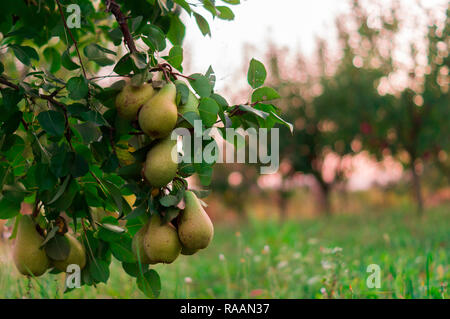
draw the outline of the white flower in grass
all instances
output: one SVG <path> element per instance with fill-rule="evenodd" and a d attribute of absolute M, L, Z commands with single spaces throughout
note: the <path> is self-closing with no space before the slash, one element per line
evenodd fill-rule
<path fill-rule="evenodd" d="M 193 280 L 192 279 L 191 277 L 185 277 L 184 281 L 185 281 L 186 284 L 191 284 Z"/>
<path fill-rule="evenodd" d="M 225 261 L 225 257 L 224 254 L 219 254 L 219 260 L 221 261 Z"/>

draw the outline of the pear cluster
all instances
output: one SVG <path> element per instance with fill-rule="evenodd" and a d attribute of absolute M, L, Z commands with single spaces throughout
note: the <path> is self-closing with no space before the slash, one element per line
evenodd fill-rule
<path fill-rule="evenodd" d="M 12 252 L 14 262 L 19 272 L 24 275 L 37 277 L 42 275 L 50 268 L 55 268 L 60 271 L 65 272 L 68 266 L 72 264 L 77 264 L 82 270 L 86 264 L 86 254 L 84 246 L 74 237 L 67 233 L 63 236 L 67 238 L 70 248 L 68 256 L 63 260 L 54 260 L 48 257 L 46 252 L 42 246 L 45 240 L 37 230 L 36 225 L 33 220 L 29 215 L 23 215 L 19 221 L 17 233 Z"/>
<path fill-rule="evenodd" d="M 126 85 L 116 98 L 116 106 L 118 115 L 124 119 L 137 121 L 141 130 L 153 141 L 151 147 L 146 156 L 141 175 L 152 188 L 159 189 L 169 184 L 176 176 L 178 169 L 178 164 L 174 161 L 177 141 L 171 139 L 171 134 L 175 127 L 190 127 L 190 123 L 178 118 L 178 114 L 184 115 L 189 112 L 199 113 L 198 108 L 199 102 L 196 96 L 189 90 L 189 94 L 185 104 L 177 106 L 176 101 L 176 85 L 184 82 L 176 80 L 175 82 L 164 85 L 159 91 L 152 88 L 150 84 L 144 84 L 139 87 L 132 87 L 131 84 Z M 212 222 L 194 193 L 190 191 L 185 191 L 185 207 L 173 223 L 168 221 L 164 222 L 158 213 L 154 213 L 147 222 L 133 237 L 132 246 L 133 252 L 137 260 L 143 264 L 172 263 L 180 254 L 191 255 L 208 246 L 213 237 L 214 230 Z M 127 159 L 123 154 L 118 154 L 123 162 Z"/>
<path fill-rule="evenodd" d="M 214 232 L 213 224 L 195 194 L 190 191 L 186 191 L 185 196 L 185 209 L 181 211 L 175 223 L 168 222 L 164 222 L 158 213 L 153 214 L 149 220 L 135 235 L 132 242 L 133 253 L 138 261 L 143 264 L 155 264 L 160 263 L 171 264 L 180 254 L 191 255 L 195 253 L 199 250 L 207 247 L 213 238 Z"/>

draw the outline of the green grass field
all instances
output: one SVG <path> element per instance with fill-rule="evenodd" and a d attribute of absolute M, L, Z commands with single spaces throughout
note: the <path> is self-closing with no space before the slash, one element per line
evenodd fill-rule
<path fill-rule="evenodd" d="M 162 283 L 161 298 L 388 298 L 450 298 L 447 285 L 450 281 L 450 206 L 442 206 L 427 211 L 424 218 L 417 218 L 412 209 L 367 213 L 359 215 L 341 215 L 326 219 L 314 219 L 299 221 L 289 221 L 283 224 L 276 221 L 259 221 L 251 219 L 240 226 L 217 225 L 215 238 L 209 249 L 192 256 L 182 256 L 173 264 L 155 266 L 161 277 Z M 63 277 L 47 275 L 30 282 L 17 273 L 7 251 L 7 245 L 0 248 L 0 298 L 144 298 L 133 279 L 124 273 L 119 263 L 113 262 L 110 279 L 106 285 L 102 284 L 97 287 L 84 287 L 63 295 Z M 381 269 L 381 288 L 368 288 L 365 281 L 369 275 L 366 271 L 368 264 L 378 264 Z"/>

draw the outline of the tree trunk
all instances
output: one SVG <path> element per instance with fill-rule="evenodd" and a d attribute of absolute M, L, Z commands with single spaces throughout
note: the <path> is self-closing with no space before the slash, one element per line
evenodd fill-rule
<path fill-rule="evenodd" d="M 420 177 L 417 172 L 415 168 L 414 162 L 413 160 L 411 169 L 412 173 L 412 180 L 415 197 L 417 204 L 417 212 L 420 217 L 423 213 L 423 208 L 424 206 L 423 201 L 423 197 L 421 188 L 421 184 Z"/>
<path fill-rule="evenodd" d="M 285 221 L 286 220 L 288 216 L 287 212 L 288 196 L 286 192 L 282 190 L 280 190 L 277 194 L 277 198 L 281 221 Z"/>
<path fill-rule="evenodd" d="M 329 185 L 322 181 L 319 181 L 320 194 L 319 195 L 319 203 L 320 211 L 323 215 L 327 216 L 330 216 L 331 214 L 330 193 L 330 189 Z"/>

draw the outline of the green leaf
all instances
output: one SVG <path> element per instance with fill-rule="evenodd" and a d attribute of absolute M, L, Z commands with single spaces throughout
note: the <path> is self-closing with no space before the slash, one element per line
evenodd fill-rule
<path fill-rule="evenodd" d="M 71 58 L 68 50 L 66 50 L 62 55 L 62 57 L 61 62 L 64 67 L 65 68 L 70 71 L 76 70 L 76 69 L 80 68 L 80 66 L 74 62 L 73 62 Z"/>
<path fill-rule="evenodd" d="M 141 275 L 141 267 L 143 268 L 142 270 L 142 274 L 143 273 L 147 272 L 148 268 L 148 265 L 139 264 L 138 262 L 130 263 L 123 262 L 122 265 L 123 268 L 128 275 L 135 277 L 137 277 Z"/>
<path fill-rule="evenodd" d="M 177 96 L 176 101 L 177 101 L 177 105 L 182 105 L 186 104 L 189 96 L 189 89 L 186 84 L 182 83 L 176 83 Z"/>
<path fill-rule="evenodd" d="M 166 45 L 166 39 L 163 31 L 158 27 L 154 25 L 147 25 L 143 28 L 142 33 L 142 34 L 147 37 L 143 38 L 150 42 L 151 46 L 149 47 L 154 46 L 152 47 L 158 51 L 161 51 L 165 49 Z"/>
<path fill-rule="evenodd" d="M 18 60 L 22 62 L 25 65 L 30 66 L 31 64 L 31 59 L 33 59 L 37 61 L 39 61 L 39 56 L 37 52 L 32 47 L 26 46 L 21 46 L 12 44 L 8 46 L 13 50 L 13 51 Z"/>
<path fill-rule="evenodd" d="M 192 11 L 188 3 L 184 0 L 173 0 L 175 3 L 179 5 L 190 14 L 191 14 Z"/>
<path fill-rule="evenodd" d="M 198 93 L 200 97 L 209 97 L 211 94 L 212 88 L 209 79 L 205 76 L 201 74 L 196 73 L 189 76 L 190 77 L 189 81 L 193 89 Z"/>
<path fill-rule="evenodd" d="M 258 102 L 276 99 L 280 98 L 280 96 L 273 88 L 269 87 L 262 87 L 255 90 L 252 95 L 252 102 Z"/>
<path fill-rule="evenodd" d="M 84 77 L 80 76 L 78 77 L 72 77 L 67 83 L 67 89 L 69 92 L 69 97 L 72 99 L 77 100 L 82 99 L 87 95 L 89 90 L 87 81 Z"/>
<path fill-rule="evenodd" d="M 168 195 L 163 197 L 159 200 L 161 205 L 165 207 L 175 206 L 179 203 L 180 199 L 173 195 Z"/>
<path fill-rule="evenodd" d="M 110 275 L 109 266 L 107 262 L 103 260 L 98 259 L 94 259 L 94 260 L 90 262 L 89 269 L 89 273 L 95 281 L 106 283 Z"/>
<path fill-rule="evenodd" d="M 219 12 L 218 18 L 225 20 L 233 20 L 235 16 L 232 10 L 229 8 L 225 6 L 217 6 L 216 8 Z"/>
<path fill-rule="evenodd" d="M 168 32 L 167 33 L 167 38 L 171 41 L 173 45 L 182 45 L 184 37 L 186 32 L 186 28 L 185 26 L 178 16 L 174 15 L 170 15 L 170 27 Z"/>
<path fill-rule="evenodd" d="M 136 260 L 133 253 L 131 245 L 132 243 L 130 238 L 124 238 L 124 239 L 117 242 L 114 242 L 110 243 L 111 252 L 115 258 L 122 262 L 128 263 L 132 263 L 136 262 Z"/>
<path fill-rule="evenodd" d="M 59 261 L 66 260 L 69 255 L 70 251 L 70 247 L 68 239 L 64 236 L 62 235 L 56 235 L 56 236 L 50 239 L 45 246 L 45 251 L 48 257 L 49 257 L 54 260 Z"/>
<path fill-rule="evenodd" d="M 255 89 L 263 85 L 267 75 L 264 65 L 256 59 L 252 59 L 250 63 L 247 76 L 248 82 L 251 86 L 251 87 Z"/>
<path fill-rule="evenodd" d="M 206 163 L 194 163 L 194 168 L 199 177 L 200 181 L 203 186 L 207 186 L 211 183 L 212 177 L 213 169 L 211 165 Z"/>
<path fill-rule="evenodd" d="M 137 281 L 138 288 L 148 297 L 151 298 L 156 298 L 159 296 L 161 289 L 161 283 L 160 278 L 158 274 L 155 270 L 151 269 L 150 269 L 142 275 L 138 276 Z"/>
<path fill-rule="evenodd" d="M 204 36 L 207 35 L 211 36 L 211 33 L 209 25 L 205 18 L 199 14 L 194 12 L 194 16 L 197 24 L 200 30 Z"/>
<path fill-rule="evenodd" d="M 112 54 L 112 53 L 116 54 L 114 52 L 104 48 L 96 44 L 90 44 L 84 48 L 83 51 L 85 56 L 90 60 L 96 63 L 101 66 L 105 66 L 114 64 L 114 61 L 108 58 L 105 54 L 106 53 Z"/>
<path fill-rule="evenodd" d="M 61 55 L 58 51 L 58 50 L 53 47 L 47 47 L 44 51 L 43 53 L 45 58 L 50 64 L 50 72 L 54 73 L 58 71 L 61 67 Z"/>
<path fill-rule="evenodd" d="M 71 177 L 69 176 L 67 176 L 62 184 L 58 189 L 56 193 L 51 200 L 46 203 L 48 205 L 50 205 L 57 201 L 62 195 L 66 189 L 71 179 Z"/>
<path fill-rule="evenodd" d="M 175 46 L 173 47 L 172 47 L 169 53 L 167 60 L 173 67 L 177 69 L 181 69 L 181 65 L 183 60 L 183 49 L 179 46 Z"/>
<path fill-rule="evenodd" d="M 51 206 L 59 210 L 60 211 L 64 211 L 70 207 L 76 195 L 79 191 L 79 186 L 76 180 L 77 179 L 71 179 L 71 180 L 66 190 L 62 196 L 53 204 Z"/>
<path fill-rule="evenodd" d="M 240 4 L 240 0 L 222 0 L 222 1 L 231 5 L 236 5 Z"/>
<path fill-rule="evenodd" d="M 256 109 L 248 105 L 240 105 L 239 108 L 241 110 L 255 114 L 255 115 L 264 119 L 266 119 L 269 115 L 269 113 Z"/>
<path fill-rule="evenodd" d="M 204 125 L 208 127 L 212 126 L 216 123 L 219 110 L 219 107 L 217 103 L 214 99 L 207 97 L 201 99 L 198 107 L 199 113 Z"/>
<path fill-rule="evenodd" d="M 78 178 L 76 177 L 81 177 L 85 175 L 89 172 L 89 165 L 86 160 L 83 156 L 77 153 L 74 154 L 74 159 L 71 166 L 70 171 L 73 177 Z"/>
<path fill-rule="evenodd" d="M 37 118 L 40 124 L 45 131 L 51 135 L 58 136 L 62 136 L 64 132 L 65 128 L 65 119 L 63 114 L 57 111 L 49 110 L 50 111 L 45 111 L 38 114 Z"/>
<path fill-rule="evenodd" d="M 21 202 L 18 202 L 12 201 L 5 196 L 3 196 L 0 200 L 0 208 L 1 206 L 0 213 L 0 219 L 9 219 L 19 214 L 21 206 Z"/>
<path fill-rule="evenodd" d="M 125 75 L 129 74 L 134 70 L 134 66 L 133 61 L 130 57 L 130 54 L 126 54 L 119 60 L 114 68 L 114 72 L 118 74 L 119 75 Z"/>

